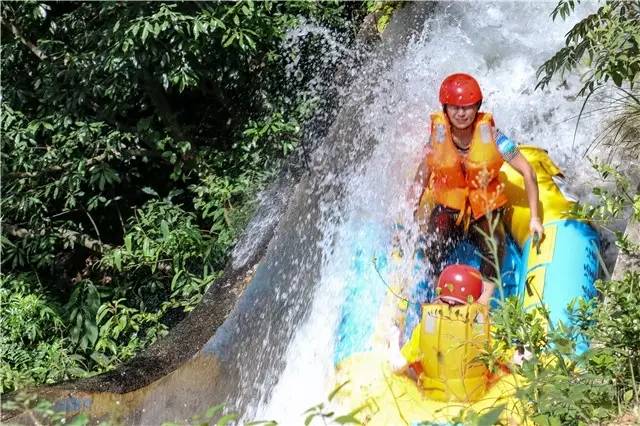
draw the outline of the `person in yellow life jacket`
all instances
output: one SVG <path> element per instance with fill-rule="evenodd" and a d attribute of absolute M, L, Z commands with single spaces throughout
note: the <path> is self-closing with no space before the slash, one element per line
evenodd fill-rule
<path fill-rule="evenodd" d="M 505 160 L 523 176 L 531 215 L 529 230 L 538 240 L 543 237 L 544 232 L 538 210 L 539 198 L 535 171 L 528 162 L 519 152 L 516 144 L 495 128 L 492 114 L 479 111 L 483 98 L 479 83 L 469 74 L 457 73 L 445 78 L 441 86 L 439 96 L 444 111 L 431 113 L 431 133 L 425 158 L 420 164 L 410 194 L 411 202 L 417 206 L 416 213 L 421 229 L 428 237 L 425 254 L 431 265 L 434 276 L 438 276 L 447 254 L 466 236 L 477 245 L 483 257 L 480 270 L 485 280 L 485 292 L 478 302 L 487 304 L 492 295 L 493 280 L 500 272 L 495 270 L 490 244 L 482 234 L 492 235 L 496 242 L 498 258 L 501 262 L 504 253 L 505 233 L 501 218 L 507 199 L 503 191 L 504 186 L 500 180 L 499 171 Z M 430 210 L 426 215 L 419 203 L 426 191 L 429 200 Z M 497 220 L 497 226 L 491 231 L 491 220 Z"/>
<path fill-rule="evenodd" d="M 467 265 L 454 264 L 446 267 L 439 276 L 437 284 L 437 300 L 443 304 L 423 305 L 421 320 L 413 329 L 409 339 L 400 347 L 399 332 L 397 328 L 391 330 L 387 360 L 392 370 L 397 373 L 407 373 L 415 379 L 429 398 L 444 401 L 454 400 L 463 401 L 471 401 L 479 399 L 485 392 L 489 383 L 490 372 L 477 358 L 488 346 L 490 337 L 488 307 L 476 302 L 484 291 L 480 271 Z"/>

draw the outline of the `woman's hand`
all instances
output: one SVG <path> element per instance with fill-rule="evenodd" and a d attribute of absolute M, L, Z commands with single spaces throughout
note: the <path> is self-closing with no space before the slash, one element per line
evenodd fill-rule
<path fill-rule="evenodd" d="M 397 326 L 393 325 L 390 329 L 388 334 L 387 362 L 392 372 L 399 373 L 405 370 L 408 365 L 407 361 L 402 354 L 399 344 L 400 340 L 400 330 Z"/>
<path fill-rule="evenodd" d="M 533 216 L 535 217 L 531 217 L 529 228 L 530 234 L 532 236 L 534 240 L 541 241 L 544 235 L 544 230 L 543 226 L 539 217 Z"/>
<path fill-rule="evenodd" d="M 536 174 L 535 171 L 521 153 L 517 153 L 517 155 L 508 163 L 523 176 L 525 189 L 531 216 L 529 228 L 531 235 L 534 239 L 537 234 L 538 241 L 541 241 L 544 234 L 544 230 L 539 215 L 539 193 Z"/>
<path fill-rule="evenodd" d="M 483 291 L 479 298 L 478 297 L 477 303 L 487 306 L 489 305 L 495 289 L 495 284 L 491 281 L 483 279 Z"/>
<path fill-rule="evenodd" d="M 413 210 L 413 215 L 420 223 L 421 213 L 420 202 L 423 194 L 428 185 L 429 180 L 431 175 L 425 161 L 421 161 L 420 165 L 419 165 L 413 182 L 410 187 L 406 197 L 409 204 Z M 422 224 L 420 227 L 423 230 Z"/>

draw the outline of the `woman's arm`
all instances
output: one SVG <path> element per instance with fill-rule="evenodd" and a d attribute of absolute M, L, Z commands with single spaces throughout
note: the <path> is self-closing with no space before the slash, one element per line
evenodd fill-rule
<path fill-rule="evenodd" d="M 523 176 L 525 189 L 527 196 L 531 219 L 529 228 L 532 236 L 537 234 L 537 238 L 541 240 L 544 234 L 544 229 L 542 225 L 538 210 L 539 196 L 539 192 L 537 183 L 537 179 L 535 171 L 521 153 L 518 152 L 508 163 Z"/>
<path fill-rule="evenodd" d="M 426 164 L 426 161 L 422 160 L 419 165 L 414 178 L 413 182 L 407 195 L 407 199 L 414 208 L 418 207 L 420 200 L 427 186 L 430 176 L 430 172 Z"/>
<path fill-rule="evenodd" d="M 411 207 L 414 219 L 415 219 L 421 232 L 426 233 L 428 229 L 426 213 L 421 208 L 420 203 L 423 195 L 427 187 L 431 174 L 425 160 L 422 160 L 419 165 L 413 182 L 407 195 L 408 202 Z"/>
<path fill-rule="evenodd" d="M 495 288 L 495 284 L 492 282 L 487 280 L 483 280 L 483 291 L 480 297 L 478 298 L 477 303 L 479 303 L 485 305 L 489 305 L 491 299 L 493 295 Z"/>

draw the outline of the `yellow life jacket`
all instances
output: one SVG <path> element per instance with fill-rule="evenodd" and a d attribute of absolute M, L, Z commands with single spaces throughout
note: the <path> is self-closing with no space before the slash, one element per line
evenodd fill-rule
<path fill-rule="evenodd" d="M 420 369 L 419 380 L 426 396 L 432 399 L 442 401 L 475 401 L 481 398 L 487 391 L 490 376 L 487 367 L 476 358 L 488 347 L 490 340 L 490 329 L 488 308 L 484 305 L 474 304 L 451 306 L 444 304 L 423 305 L 423 312 L 420 324 L 413 330 L 410 340 L 406 342 L 401 351 L 404 357 L 411 364 L 419 363 Z"/>
<path fill-rule="evenodd" d="M 498 149 L 495 138 L 495 127 L 491 113 L 478 113 L 473 124 L 474 128 L 471 143 L 467 155 L 461 155 L 455 147 L 451 134 L 451 126 L 445 112 L 431 113 L 431 134 L 430 149 L 425 160 L 432 175 L 427 188 L 433 201 L 466 214 L 469 208 L 475 220 L 487 213 L 505 205 L 508 201 L 498 174 L 504 161 Z"/>

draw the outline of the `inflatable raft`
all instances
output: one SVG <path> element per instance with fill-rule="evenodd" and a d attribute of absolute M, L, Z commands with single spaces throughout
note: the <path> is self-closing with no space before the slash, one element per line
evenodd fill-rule
<path fill-rule="evenodd" d="M 487 307 L 476 304 L 455 306 L 425 304 L 432 298 L 432 284 L 423 279 L 414 284 L 397 279 L 395 284 L 379 285 L 394 260 L 391 254 L 374 253 L 370 236 L 366 236 L 355 252 L 352 281 L 348 282 L 337 335 L 334 356 L 338 383 L 349 382 L 341 391 L 341 403 L 352 409 L 364 408 L 361 417 L 370 425 L 418 424 L 425 421 L 446 424 L 453 421 L 467 407 L 480 414 L 495 407 L 505 406 L 502 416 L 512 423 L 522 423 L 524 407 L 513 396 L 522 379 L 508 372 L 498 375 L 491 375 L 477 357 L 490 341 L 490 314 Z M 597 294 L 594 286 L 599 270 L 599 235 L 589 224 L 572 219 L 569 215 L 575 201 L 563 194 L 556 181 L 563 175 L 544 149 L 521 145 L 520 150 L 536 171 L 540 193 L 542 222 L 545 229 L 545 238 L 535 246 L 528 235 L 529 213 L 523 178 L 505 162 L 501 172 L 510 204 L 505 222 L 510 233 L 504 258 L 501 265 L 502 289 L 495 292 L 494 297 L 519 296 L 526 308 L 543 303 L 549 310 L 551 323 L 570 322 L 566 307 L 574 298 L 592 298 Z M 396 374 L 390 369 L 385 348 L 390 320 L 398 311 L 388 307 L 397 305 L 398 290 L 403 286 L 412 286 L 407 306 L 402 307 L 404 328 L 402 340 L 419 339 L 423 355 L 419 383 L 404 374 Z M 463 263 L 478 267 L 480 260 L 474 248 L 463 242 L 450 256 L 449 263 Z M 576 341 L 576 351 L 581 352 L 587 348 L 587 341 Z"/>

